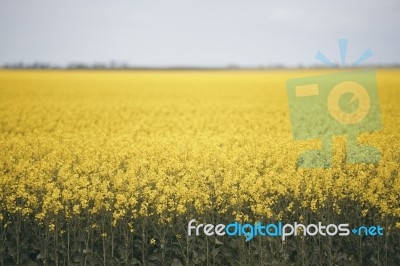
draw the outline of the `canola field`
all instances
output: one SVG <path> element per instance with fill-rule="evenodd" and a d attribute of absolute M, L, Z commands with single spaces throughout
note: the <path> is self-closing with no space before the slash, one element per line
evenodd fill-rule
<path fill-rule="evenodd" d="M 400 261 L 400 114 L 400 70 L 380 69 L 376 71 L 383 128 L 379 132 L 359 134 L 358 142 L 378 147 L 383 156 L 379 164 L 346 164 L 346 136 L 336 136 L 333 141 L 333 167 L 325 169 L 300 169 L 296 164 L 298 153 L 320 147 L 321 140 L 293 141 L 286 92 L 286 79 L 320 75 L 340 70 L 326 70 L 202 71 L 0 71 L 0 265 L 132 265 L 399 265 Z M 313 223 L 352 223 L 357 226 L 379 224 L 385 228 L 385 235 L 377 237 L 293 237 L 283 242 L 279 238 L 259 237 L 246 242 L 244 238 L 187 236 L 187 223 L 192 219 L 205 223 L 275 221 Z"/>

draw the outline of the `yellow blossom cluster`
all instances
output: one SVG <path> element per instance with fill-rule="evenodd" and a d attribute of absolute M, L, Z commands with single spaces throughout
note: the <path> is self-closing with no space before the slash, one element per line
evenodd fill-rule
<path fill-rule="evenodd" d="M 400 220 L 400 180 L 399 176 L 400 150 L 400 76 L 398 70 L 377 70 L 377 76 L 383 127 L 380 132 L 360 134 L 358 141 L 375 146 L 383 153 L 380 165 L 346 164 L 345 137 L 337 135 L 333 142 L 333 169 L 298 169 L 296 163 L 299 152 L 321 146 L 320 140 L 292 141 L 285 85 L 287 78 L 325 74 L 332 70 L 281 71 L 161 72 L 147 71 L 140 72 L 0 71 L 0 220 L 16 215 L 33 218 L 39 223 L 62 216 L 66 219 L 88 215 L 96 216 L 111 215 L 115 227 L 125 217 L 133 218 L 155 217 L 159 223 L 172 223 L 175 217 L 205 217 L 212 214 L 243 220 L 255 219 L 280 219 L 294 215 L 301 217 L 304 209 L 333 216 L 357 211 L 361 217 L 368 217 L 373 209 L 381 217 L 393 217 Z"/>

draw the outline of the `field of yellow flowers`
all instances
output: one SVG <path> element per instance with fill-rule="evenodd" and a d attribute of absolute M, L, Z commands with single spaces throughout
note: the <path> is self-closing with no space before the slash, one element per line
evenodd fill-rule
<path fill-rule="evenodd" d="M 298 152 L 321 146 L 321 140 L 301 141 L 292 140 L 286 91 L 286 79 L 331 73 L 338 70 L 201 71 L 0 71 L 0 265 L 160 265 L 379 265 L 400 265 L 400 140 L 400 70 L 380 69 L 377 74 L 383 129 L 379 132 L 359 135 L 359 141 L 376 147 L 383 153 L 380 165 L 346 164 L 345 153 L 346 139 L 342 136 L 335 137 L 333 143 L 333 169 L 299 169 L 296 164 Z M 266 221 L 342 223 L 350 222 L 356 225 L 381 225 L 385 227 L 385 235 L 381 237 L 293 237 L 284 242 L 279 239 L 260 237 L 247 242 L 243 238 L 187 237 L 187 222 L 192 219 L 207 223 L 228 223 L 235 220 L 246 222 Z"/>

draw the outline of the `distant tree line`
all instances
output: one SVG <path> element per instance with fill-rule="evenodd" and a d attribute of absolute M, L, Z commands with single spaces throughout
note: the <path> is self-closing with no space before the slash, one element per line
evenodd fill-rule
<path fill-rule="evenodd" d="M 300 64 L 294 67 L 292 66 L 289 67 L 282 64 L 262 65 L 255 66 L 249 67 L 245 67 L 235 64 L 228 64 L 224 66 L 215 67 L 214 65 L 209 67 L 205 66 L 198 67 L 200 66 L 180 65 L 175 65 L 160 67 L 155 67 L 135 65 L 131 65 L 127 63 L 121 63 L 113 61 L 109 63 L 95 63 L 89 64 L 80 62 L 70 63 L 64 66 L 43 62 L 26 63 L 22 62 L 12 63 L 7 63 L 0 66 L 0 69 L 68 69 L 75 70 L 79 69 L 108 70 L 127 70 L 144 69 L 142 70 L 151 69 L 183 69 L 181 70 L 188 69 L 200 70 L 215 69 L 215 70 L 222 69 L 233 69 L 231 70 L 239 69 L 271 69 L 312 68 L 329 68 L 329 67 L 318 65 L 304 65 Z M 400 68 L 400 64 L 388 64 L 386 65 L 363 65 L 363 68 Z"/>

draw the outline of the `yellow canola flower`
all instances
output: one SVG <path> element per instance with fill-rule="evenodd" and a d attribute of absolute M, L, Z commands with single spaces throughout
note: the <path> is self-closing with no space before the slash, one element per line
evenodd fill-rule
<path fill-rule="evenodd" d="M 346 164 L 345 137 L 335 137 L 333 142 L 334 164 L 331 169 L 299 169 L 296 165 L 297 156 L 301 151 L 320 148 L 320 140 L 292 141 L 285 82 L 289 77 L 325 74 L 327 70 L 294 71 L 214 72 L 86 72 L 29 72 L 0 71 L 0 221 L 5 222 L 9 215 L 20 215 L 25 218 L 34 217 L 38 223 L 54 221 L 56 217 L 108 217 L 114 226 L 127 220 L 153 219 L 162 224 L 172 223 L 178 218 L 222 217 L 242 221 L 250 221 L 256 217 L 262 219 L 283 219 L 295 216 L 306 222 L 309 213 L 334 216 L 354 213 L 353 205 L 360 217 L 367 217 L 377 210 L 380 217 L 400 218 L 400 185 L 399 170 L 400 130 L 397 117 L 400 111 L 399 72 L 394 70 L 377 70 L 383 129 L 379 132 L 360 134 L 358 142 L 375 146 L 383 152 L 380 165 Z M 134 222 L 126 229 L 135 233 L 136 226 Z"/>

